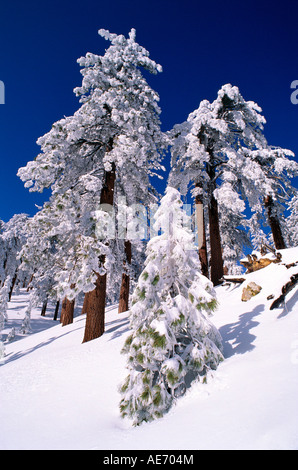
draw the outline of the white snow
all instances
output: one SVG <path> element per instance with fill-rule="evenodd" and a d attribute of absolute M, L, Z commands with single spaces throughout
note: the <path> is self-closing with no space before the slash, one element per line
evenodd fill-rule
<path fill-rule="evenodd" d="M 82 344 L 85 316 L 79 314 L 79 307 L 74 323 L 64 327 L 52 320 L 53 310 L 49 310 L 45 318 L 40 316 L 40 310 L 33 310 L 32 334 L 22 337 L 17 335 L 13 342 L 5 344 L 6 356 L 0 368 L 0 449 L 82 450 L 87 449 L 121 450 L 132 449 L 164 450 L 225 449 L 273 449 L 298 450 L 298 297 L 296 288 L 287 296 L 286 306 L 270 311 L 271 300 L 267 300 L 268 295 L 278 293 L 287 276 L 297 272 L 297 266 L 288 270 L 280 265 L 273 264 L 264 269 L 247 275 L 247 282 L 254 281 L 262 286 L 262 292 L 247 302 L 241 302 L 242 285 L 217 287 L 219 307 L 212 320 L 223 336 L 225 359 L 206 384 L 196 383 L 162 419 L 133 428 L 129 422 L 121 419 L 118 408 L 120 397 L 117 387 L 126 375 L 125 360 L 120 351 L 129 332 L 128 313 L 118 314 L 117 308 L 109 307 L 106 313 L 106 333 L 99 339 Z M 23 289 L 19 295 L 13 295 L 8 312 L 8 321 L 4 334 L 8 333 L 13 326 L 20 326 L 28 298 L 27 292 Z M 298 261 L 298 248 L 281 251 L 284 263 Z"/>

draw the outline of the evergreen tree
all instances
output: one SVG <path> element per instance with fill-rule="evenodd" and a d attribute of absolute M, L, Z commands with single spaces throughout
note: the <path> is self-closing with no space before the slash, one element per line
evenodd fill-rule
<path fill-rule="evenodd" d="M 285 220 L 283 228 L 284 233 L 287 238 L 288 246 L 293 247 L 298 246 L 298 195 L 296 190 L 295 194 L 288 203 L 287 208 L 290 212 L 289 216 Z"/>
<path fill-rule="evenodd" d="M 21 263 L 20 252 L 26 240 L 26 229 L 28 220 L 28 216 L 25 214 L 16 214 L 6 223 L 2 223 L 2 230 L 0 234 L 0 277 L 3 287 L 6 286 L 1 295 L 3 297 L 7 291 L 7 301 L 10 301 L 13 290 L 17 282 L 22 283 L 27 274 L 20 270 Z"/>
<path fill-rule="evenodd" d="M 245 209 L 244 202 L 248 204 L 253 216 L 257 212 L 259 217 L 254 217 L 254 221 L 263 219 L 266 197 L 269 197 L 268 219 L 273 232 L 277 222 L 277 213 L 280 201 L 290 189 L 289 180 L 297 170 L 297 164 L 288 158 L 294 155 L 288 150 L 269 146 L 263 134 L 265 119 L 261 113 L 261 109 L 256 103 L 244 100 L 238 88 L 227 84 L 219 90 L 217 99 L 211 103 L 206 100 L 202 101 L 198 109 L 190 114 L 186 122 L 175 126 L 170 134 L 172 149 L 172 167 L 170 183 L 181 190 L 184 195 L 190 186 L 193 190 L 193 194 L 201 196 L 209 212 L 209 229 L 211 253 L 211 280 L 217 285 L 223 274 L 223 238 L 228 239 L 220 230 L 220 200 L 228 201 L 228 206 L 233 206 L 233 212 L 238 214 L 236 221 Z M 222 214 L 227 204 L 221 210 Z M 274 218 L 275 226 L 271 223 Z"/>
<path fill-rule="evenodd" d="M 259 214 L 259 220 L 263 220 L 262 225 L 269 225 L 271 231 L 274 244 L 276 249 L 286 249 L 285 236 L 282 229 L 285 210 L 288 202 L 295 194 L 296 190 L 293 186 L 291 181 L 298 173 L 298 164 L 293 160 L 294 154 L 289 150 L 271 146 L 267 146 L 266 148 L 253 150 L 249 149 L 243 149 L 244 156 L 242 168 L 241 189 L 249 204 L 252 211 Z"/>
<path fill-rule="evenodd" d="M 21 262 L 20 255 L 21 250 L 26 240 L 27 235 L 26 230 L 28 220 L 28 216 L 25 214 L 16 214 L 6 223 L 0 221 L 0 278 L 1 282 L 0 295 L 0 335 L 5 323 L 7 319 L 7 311 L 8 305 L 17 282 L 23 282 L 27 274 L 20 269 Z M 4 356 L 5 351 L 3 342 L 0 340 L 0 361 Z"/>
<path fill-rule="evenodd" d="M 224 268 L 224 274 L 237 275 L 242 274 L 243 270 L 239 263 L 241 259 L 245 257 L 245 248 L 252 248 L 252 245 L 249 234 L 249 224 L 246 218 L 240 209 L 242 208 L 239 200 L 239 205 L 229 205 L 229 198 L 227 201 L 223 196 L 222 192 L 219 197 L 219 221 L 221 236 L 223 250 Z M 238 211 L 234 209 L 238 206 Z"/>
<path fill-rule="evenodd" d="M 160 129 L 158 96 L 150 87 L 141 73 L 141 68 L 156 74 L 162 68 L 149 58 L 149 53 L 135 41 L 135 30 L 132 29 L 128 38 L 100 29 L 99 34 L 112 43 L 103 56 L 89 53 L 77 61 L 82 66 L 83 84 L 74 90 L 80 98 L 81 106 L 74 115 L 63 119 L 54 124 L 50 132 L 38 140 L 42 151 L 33 162 L 29 162 L 25 168 L 20 169 L 18 174 L 31 191 L 41 191 L 49 187 L 53 190 L 50 203 L 55 214 L 52 225 L 57 232 L 57 219 L 60 213 L 61 221 L 58 225 L 60 232 L 64 226 L 64 237 L 70 237 L 64 249 L 61 245 L 60 270 L 56 275 L 58 296 L 73 301 L 81 292 L 90 293 L 91 301 L 85 302 L 88 307 L 85 340 L 93 339 L 103 333 L 108 268 L 113 258 L 112 246 L 109 235 L 109 227 L 111 223 L 110 208 L 116 204 L 115 194 L 121 190 L 125 195 L 128 204 L 140 202 L 146 204 L 153 193 L 149 178 L 161 169 L 161 153 L 164 146 L 164 137 Z M 123 270 L 123 261 L 118 268 Z"/>
<path fill-rule="evenodd" d="M 4 344 L 1 338 L 2 338 L 2 331 L 4 328 L 5 322 L 7 319 L 7 313 L 9 294 L 10 289 L 11 285 L 11 280 L 10 276 L 8 276 L 0 290 L 0 361 L 4 358 L 5 354 L 5 349 Z"/>
<path fill-rule="evenodd" d="M 223 271 L 222 245 L 219 222 L 218 193 L 221 179 L 229 163 L 230 158 L 241 145 L 257 148 L 265 146 L 265 141 L 262 132 L 265 120 L 260 114 L 260 109 L 254 102 L 246 102 L 241 95 L 237 87 L 233 87 L 229 84 L 224 86 L 219 90 L 217 99 L 211 104 L 206 100 L 202 101 L 198 109 L 190 114 L 186 122 L 175 126 L 171 132 L 172 146 L 172 170 L 170 180 L 170 184 L 180 188 L 183 194 L 191 184 L 196 188 L 194 194 L 198 194 L 198 186 L 209 210 L 209 226 L 211 257 L 211 280 L 216 286 L 222 277 Z M 232 185 L 229 189 L 236 195 L 237 189 Z"/>
<path fill-rule="evenodd" d="M 208 318 L 208 314 L 214 310 L 217 304 L 212 283 L 198 272 L 197 254 L 194 244 L 194 237 L 188 226 L 189 219 L 183 211 L 180 193 L 169 186 L 156 213 L 156 221 L 154 229 L 163 232 L 149 241 L 145 266 L 133 295 L 130 316 L 131 335 L 127 339 L 122 352 L 127 355 L 129 375 L 121 387 L 122 400 L 120 406 L 122 417 L 129 416 L 137 424 L 162 416 L 171 406 L 175 398 L 183 394 L 192 380 L 202 377 L 203 381 L 210 369 L 216 369 L 222 358 L 222 347 L 220 335 Z"/>

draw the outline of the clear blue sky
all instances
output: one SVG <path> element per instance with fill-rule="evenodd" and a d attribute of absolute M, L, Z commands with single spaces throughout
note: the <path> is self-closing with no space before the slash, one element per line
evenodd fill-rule
<path fill-rule="evenodd" d="M 245 99 L 257 102 L 262 108 L 267 121 L 265 134 L 270 144 L 292 149 L 298 157 L 298 106 L 290 102 L 292 80 L 298 80 L 298 2 L 288 0 L 272 2 L 263 0 L 254 1 L 216 0 L 96 0 L 73 1 L 67 0 L 11 0 L 1 4 L 0 13 L 0 79 L 5 85 L 5 104 L 0 105 L 0 218 L 7 221 L 13 214 L 23 212 L 33 215 L 36 211 L 35 203 L 40 204 L 48 195 L 30 194 L 16 175 L 18 169 L 38 154 L 37 138 L 47 132 L 53 123 L 66 115 L 71 115 L 80 106 L 72 90 L 82 82 L 77 59 L 88 52 L 103 54 L 108 43 L 96 33 L 101 27 L 126 36 L 132 27 L 136 29 L 138 42 L 149 50 L 152 58 L 163 66 L 164 73 L 150 77 L 150 84 L 160 94 L 162 111 L 161 117 L 163 129 L 168 130 L 176 123 L 184 121 L 203 99 L 214 100 L 218 90 L 225 82 L 237 85 Z"/>

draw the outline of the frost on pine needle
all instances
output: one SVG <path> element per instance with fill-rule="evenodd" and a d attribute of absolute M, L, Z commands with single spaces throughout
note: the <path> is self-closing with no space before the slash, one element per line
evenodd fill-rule
<path fill-rule="evenodd" d="M 156 228 L 163 227 L 162 234 L 152 239 L 148 245 L 146 262 L 133 295 L 130 316 L 131 335 L 127 338 L 122 351 L 127 357 L 129 375 L 120 388 L 122 399 L 120 405 L 121 416 L 131 418 L 135 425 L 160 417 L 171 408 L 174 401 L 185 392 L 193 380 L 206 377 L 210 369 L 215 369 L 223 359 L 221 338 L 219 333 L 207 317 L 216 307 L 215 291 L 210 281 L 198 272 L 198 256 L 193 244 L 193 237 L 187 224 L 179 192 L 169 186 L 156 214 Z"/>

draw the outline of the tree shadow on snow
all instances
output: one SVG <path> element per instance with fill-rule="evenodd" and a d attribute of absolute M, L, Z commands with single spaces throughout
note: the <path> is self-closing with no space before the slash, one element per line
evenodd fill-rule
<path fill-rule="evenodd" d="M 16 360 L 22 357 L 24 357 L 33 353 L 39 349 L 43 348 L 47 346 L 57 340 L 59 340 L 63 337 L 70 334 L 75 331 L 81 329 L 81 327 L 78 328 L 74 329 L 73 329 L 64 333 L 60 335 L 49 338 L 45 341 L 36 344 L 30 348 L 26 350 L 19 351 L 14 353 L 8 353 L 4 358 L 3 365 L 7 364 Z"/>
<path fill-rule="evenodd" d="M 297 310 L 298 292 L 298 290 L 297 290 L 287 302 L 287 300 L 286 298 L 284 305 L 282 306 L 283 308 L 282 312 L 278 315 L 278 319 L 282 318 L 286 316 L 294 310 L 294 307 L 295 305 Z"/>
<path fill-rule="evenodd" d="M 129 330 L 129 323 L 130 323 L 128 318 L 122 318 L 124 319 L 115 320 L 108 322 L 106 322 L 106 327 L 105 334 L 112 334 L 111 338 L 108 340 L 110 341 L 121 336 Z"/>
<path fill-rule="evenodd" d="M 227 358 L 232 356 L 236 354 L 244 354 L 254 349 L 256 347 L 252 344 L 257 337 L 251 333 L 251 330 L 256 327 L 259 323 L 253 319 L 259 315 L 265 310 L 264 304 L 256 306 L 251 312 L 246 312 L 242 314 L 237 322 L 228 324 L 221 327 L 219 330 L 223 340 L 224 346 L 224 357 Z"/>

